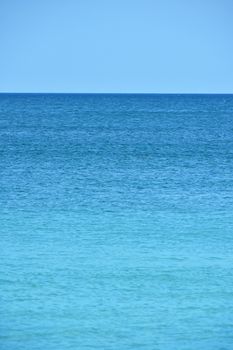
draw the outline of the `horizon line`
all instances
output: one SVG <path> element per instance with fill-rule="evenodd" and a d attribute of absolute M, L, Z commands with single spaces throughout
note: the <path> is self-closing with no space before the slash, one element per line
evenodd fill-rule
<path fill-rule="evenodd" d="M 43 91 L 33 92 L 26 92 L 28 91 L 22 92 L 6 92 L 1 92 L 0 90 L 0 94 L 81 94 L 86 95 L 90 94 L 95 95 L 93 94 L 117 95 L 128 95 L 132 94 L 145 95 L 176 95 L 233 95 L 233 92 L 50 92 Z"/>

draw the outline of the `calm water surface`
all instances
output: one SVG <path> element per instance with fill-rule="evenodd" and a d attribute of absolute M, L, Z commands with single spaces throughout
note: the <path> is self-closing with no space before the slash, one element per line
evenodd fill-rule
<path fill-rule="evenodd" d="M 74 350 L 78 349 L 109 350 L 229 350 L 233 348 L 233 95 L 156 95 L 8 94 L 1 94 L 0 99 L 0 222 L 1 257 L 0 286 L 1 291 L 0 350 Z"/>

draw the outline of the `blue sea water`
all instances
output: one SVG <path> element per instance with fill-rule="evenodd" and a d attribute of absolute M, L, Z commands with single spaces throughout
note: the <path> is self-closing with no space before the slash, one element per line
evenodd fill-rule
<path fill-rule="evenodd" d="M 0 350 L 74 350 L 78 349 L 109 350 L 229 350 L 233 348 L 233 95 L 87 94 L 0 94 L 0 226 L 1 256 L 0 287 L 1 291 L 0 318 Z"/>

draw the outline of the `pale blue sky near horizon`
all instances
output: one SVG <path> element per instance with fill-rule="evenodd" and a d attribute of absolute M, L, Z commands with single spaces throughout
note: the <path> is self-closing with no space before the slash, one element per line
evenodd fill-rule
<path fill-rule="evenodd" d="M 131 92 L 172 93 L 233 93 L 233 0 L 95 0 L 42 0 L 38 1 L 22 0 L 0 0 L 0 92 L 112 92 L 127 93 Z"/>

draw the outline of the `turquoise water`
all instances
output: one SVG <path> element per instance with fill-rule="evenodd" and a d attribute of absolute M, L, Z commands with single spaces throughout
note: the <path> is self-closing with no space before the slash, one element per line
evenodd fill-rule
<path fill-rule="evenodd" d="M 10 94 L 0 94 L 0 153 L 1 159 L 0 194 L 1 269 L 0 278 L 1 289 L 0 350 L 69 350 L 83 349 L 130 350 L 192 350 L 201 349 L 230 350 L 233 346 L 233 95 L 154 95 Z"/>

